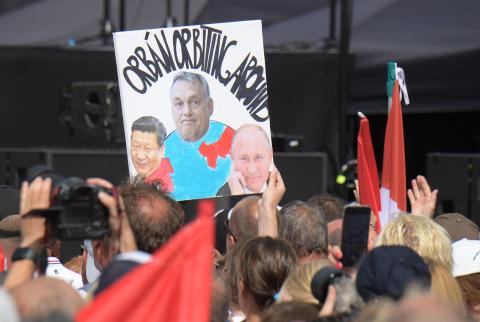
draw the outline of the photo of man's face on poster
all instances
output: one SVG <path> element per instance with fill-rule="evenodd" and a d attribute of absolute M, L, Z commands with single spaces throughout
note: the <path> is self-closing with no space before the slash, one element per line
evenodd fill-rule
<path fill-rule="evenodd" d="M 162 123 L 155 118 L 150 116 L 145 116 L 136 120 L 132 125 L 132 131 L 130 143 L 130 151 L 132 162 L 137 174 L 146 178 L 153 174 L 160 166 L 164 153 L 164 142 L 166 134 L 166 130 Z"/>
<path fill-rule="evenodd" d="M 265 188 L 273 160 L 273 153 L 269 138 L 266 132 L 259 126 L 255 124 L 247 124 L 241 126 L 236 132 L 233 138 L 231 148 L 232 170 L 228 183 L 230 188 L 231 194 L 258 193 L 262 192 Z"/>
<path fill-rule="evenodd" d="M 187 142 L 195 142 L 205 135 L 209 128 L 210 118 L 213 112 L 213 101 L 210 96 L 209 88 L 205 78 L 198 74 L 186 72 L 181 72 L 176 75 L 173 81 L 171 89 L 171 107 L 175 125 L 183 140 Z"/>

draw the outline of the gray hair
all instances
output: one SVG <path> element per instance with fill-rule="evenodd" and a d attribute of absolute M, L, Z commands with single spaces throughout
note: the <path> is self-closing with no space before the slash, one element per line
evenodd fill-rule
<path fill-rule="evenodd" d="M 170 89 L 170 94 L 172 98 L 173 94 L 173 88 L 177 82 L 181 81 L 190 82 L 197 82 L 200 84 L 206 99 L 210 99 L 210 92 L 208 83 L 205 78 L 201 75 L 196 73 L 195 73 L 183 71 L 179 72 L 175 75 Z"/>
<path fill-rule="evenodd" d="M 303 257 L 311 254 L 315 252 L 327 252 L 328 246 L 328 234 L 327 227 L 323 213 L 318 209 L 313 207 L 302 201 L 293 201 L 281 209 L 280 224 L 280 236 L 290 242 L 295 250 L 298 257 Z"/>

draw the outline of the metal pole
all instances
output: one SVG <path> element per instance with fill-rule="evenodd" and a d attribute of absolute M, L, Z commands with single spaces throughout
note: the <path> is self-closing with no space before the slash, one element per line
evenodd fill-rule
<path fill-rule="evenodd" d="M 122 31 L 126 30 L 126 5 L 125 0 L 119 0 L 119 30 Z"/>
<path fill-rule="evenodd" d="M 109 42 L 111 36 L 112 30 L 111 14 L 110 5 L 110 0 L 104 0 L 103 3 L 103 17 L 101 34 L 102 40 L 102 44 L 106 46 Z"/>
<path fill-rule="evenodd" d="M 184 25 L 189 25 L 190 23 L 189 18 L 190 14 L 189 12 L 190 2 L 189 0 L 185 0 L 184 3 Z"/>
<path fill-rule="evenodd" d="M 340 164 L 346 160 L 347 149 L 346 132 L 347 99 L 348 89 L 348 80 L 350 60 L 349 55 L 349 49 L 351 33 L 351 25 L 353 8 L 353 4 L 352 0 L 341 0 L 341 14 L 340 46 L 339 69 L 339 107 L 338 111 L 339 133 L 339 152 Z"/>
<path fill-rule="evenodd" d="M 336 28 L 336 0 L 330 0 L 330 18 L 329 37 L 329 41 L 333 44 L 335 40 Z"/>

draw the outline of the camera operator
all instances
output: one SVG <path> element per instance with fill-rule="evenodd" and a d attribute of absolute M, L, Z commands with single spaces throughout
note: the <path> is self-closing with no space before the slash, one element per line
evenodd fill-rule
<path fill-rule="evenodd" d="M 36 177 L 31 184 L 24 182 L 21 189 L 20 206 L 21 223 L 20 227 L 21 235 L 21 241 L 20 246 L 15 252 L 14 256 L 14 261 L 4 285 L 6 289 L 11 289 L 26 282 L 32 278 L 34 273 L 40 267 L 40 255 L 45 252 L 45 248 L 51 239 L 50 231 L 48 231 L 46 223 L 47 219 L 41 213 L 41 211 L 49 208 L 52 185 L 52 180 L 48 178 Z M 110 232 L 108 239 L 108 246 L 105 253 L 105 262 L 109 262 L 116 253 L 123 252 L 136 251 L 137 247 L 125 212 L 123 202 L 119 195 L 118 201 L 112 196 L 103 191 L 98 194 L 99 201 L 108 209 Z M 87 183 L 108 189 L 113 189 L 113 185 L 105 180 L 96 178 L 87 180 Z"/>

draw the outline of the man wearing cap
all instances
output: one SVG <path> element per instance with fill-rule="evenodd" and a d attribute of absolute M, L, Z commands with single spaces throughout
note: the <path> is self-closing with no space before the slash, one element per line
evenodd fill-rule
<path fill-rule="evenodd" d="M 459 284 L 470 314 L 476 321 L 480 321 L 480 252 L 480 240 L 474 240 L 462 239 L 452 244 L 453 252 L 453 276 L 455 277 Z"/>
<path fill-rule="evenodd" d="M 447 213 L 438 216 L 434 218 L 434 221 L 445 229 L 448 233 L 452 241 L 455 242 L 465 238 L 471 240 L 478 240 L 480 237 L 480 231 L 478 226 L 472 221 L 459 213 Z"/>

